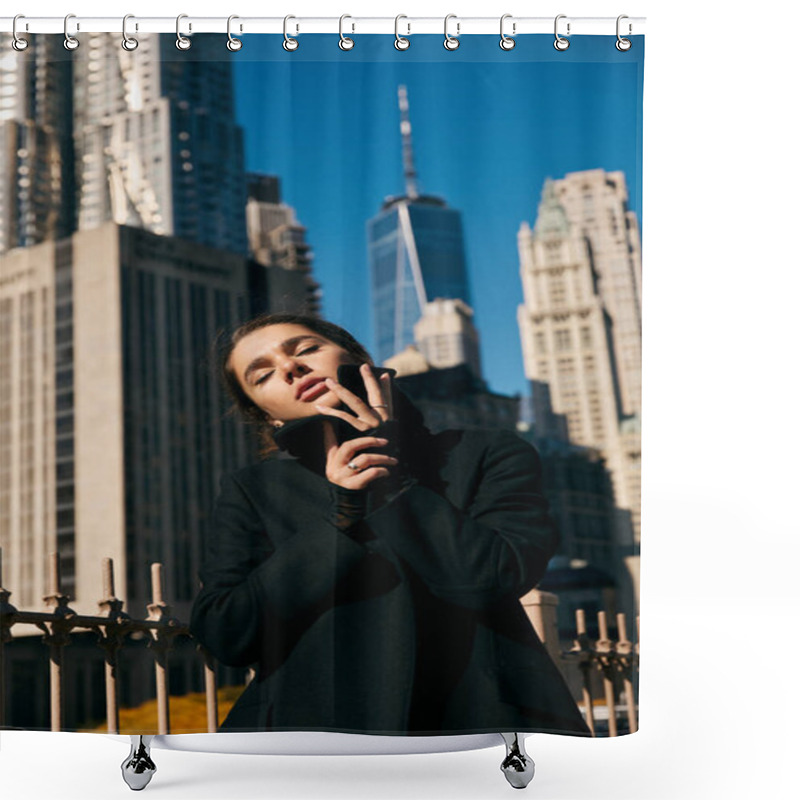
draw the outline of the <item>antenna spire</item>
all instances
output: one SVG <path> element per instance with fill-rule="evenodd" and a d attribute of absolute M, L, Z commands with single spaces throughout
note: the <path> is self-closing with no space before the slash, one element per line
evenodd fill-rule
<path fill-rule="evenodd" d="M 411 135 L 411 125 L 409 117 L 409 107 L 407 91 L 405 85 L 399 85 L 398 90 L 398 98 L 401 117 L 401 123 L 400 127 L 402 139 L 404 174 L 406 187 L 406 195 L 412 201 L 418 197 L 417 178 L 413 157 L 413 149 Z"/>

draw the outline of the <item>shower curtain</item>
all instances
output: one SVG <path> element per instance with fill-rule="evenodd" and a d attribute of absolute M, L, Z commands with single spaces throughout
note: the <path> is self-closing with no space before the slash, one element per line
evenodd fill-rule
<path fill-rule="evenodd" d="M 0 58 L 0 559 L 0 728 L 125 733 L 309 730 L 408 736 L 513 731 L 612 736 L 637 730 L 641 413 L 641 147 L 643 36 L 621 50 L 614 35 L 576 37 L 568 48 L 537 34 L 498 47 L 498 35 L 438 36 L 195 34 L 177 47 L 175 35 L 143 34 L 123 48 L 118 34 L 86 33 L 72 50 L 57 35 L 35 34 Z"/>

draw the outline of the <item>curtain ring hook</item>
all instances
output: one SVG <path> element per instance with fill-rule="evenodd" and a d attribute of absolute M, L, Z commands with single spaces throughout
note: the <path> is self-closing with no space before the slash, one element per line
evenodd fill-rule
<path fill-rule="evenodd" d="M 135 18 L 133 14 L 128 14 L 123 17 L 122 28 L 122 40 L 121 44 L 122 48 L 129 52 L 136 50 L 139 44 L 137 39 L 128 35 L 127 30 L 127 20 Z M 136 26 L 136 30 L 138 30 L 138 23 Z"/>
<path fill-rule="evenodd" d="M 570 45 L 569 40 L 560 36 L 558 30 L 560 19 L 567 19 L 567 15 L 560 14 L 555 17 L 554 29 L 555 37 L 554 46 L 557 51 L 564 51 L 568 49 Z M 566 28 L 566 33 L 568 37 L 570 34 L 570 23 L 568 20 Z"/>
<path fill-rule="evenodd" d="M 516 43 L 514 39 L 510 36 L 505 35 L 504 30 L 504 24 L 506 19 L 512 18 L 512 14 L 504 14 L 500 20 L 500 40 L 499 45 L 502 50 L 509 51 L 515 47 Z M 516 34 L 516 23 L 512 21 L 512 34 Z"/>
<path fill-rule="evenodd" d="M 340 17 L 339 24 L 339 47 L 344 51 L 350 51 L 354 46 L 354 39 L 347 37 L 345 37 L 343 33 L 343 23 L 345 19 L 352 19 L 351 15 L 345 14 Z M 353 32 L 355 28 L 354 23 L 351 23 Z"/>
<path fill-rule="evenodd" d="M 229 51 L 234 52 L 238 51 L 242 48 L 243 44 L 241 40 L 233 36 L 231 31 L 232 29 L 232 21 L 240 18 L 236 15 L 229 15 L 227 22 L 227 31 L 228 41 L 226 42 L 226 46 Z M 240 30 L 241 32 L 241 25 Z"/>
<path fill-rule="evenodd" d="M 188 14 L 179 14 L 176 19 L 176 40 L 175 45 L 178 50 L 185 51 L 191 48 L 192 44 L 191 40 L 181 34 L 180 25 L 182 19 L 188 18 Z M 189 30 L 191 33 L 191 22 L 189 25 Z"/>
<path fill-rule="evenodd" d="M 457 37 L 460 32 L 460 22 L 456 22 L 456 36 L 451 36 L 448 32 L 448 24 L 450 19 L 457 18 L 457 14 L 449 14 L 445 17 L 444 24 L 444 32 L 445 38 L 443 43 L 446 50 L 453 51 L 459 48 L 460 43 Z"/>
<path fill-rule="evenodd" d="M 632 46 L 632 42 L 628 39 L 621 36 L 620 31 L 620 24 L 622 19 L 629 19 L 628 15 L 621 15 L 617 18 L 616 25 L 616 32 L 617 40 L 615 45 L 618 50 L 622 52 L 628 51 Z M 631 23 L 628 23 L 628 35 L 631 35 L 632 31 L 632 27 Z"/>
<path fill-rule="evenodd" d="M 283 30 L 284 40 L 282 45 L 285 50 L 289 52 L 293 52 L 299 47 L 299 43 L 298 39 L 289 36 L 287 31 L 288 21 L 291 19 L 295 19 L 297 18 L 291 15 L 287 15 L 284 19 Z"/>
<path fill-rule="evenodd" d="M 406 15 L 402 14 L 395 17 L 395 40 L 394 45 L 397 50 L 402 51 L 407 50 L 410 46 L 410 39 L 399 35 L 399 19 L 407 19 Z M 410 23 L 407 23 L 407 36 L 410 36 Z"/>
<path fill-rule="evenodd" d="M 80 43 L 78 39 L 74 37 L 69 33 L 68 28 L 69 20 L 76 18 L 75 14 L 70 13 L 65 16 L 64 21 L 64 39 L 63 46 L 67 51 L 72 51 L 78 48 Z M 76 31 L 79 27 L 76 24 Z"/>
<path fill-rule="evenodd" d="M 17 28 L 18 20 L 27 18 L 23 15 L 19 14 L 14 16 L 12 30 L 13 34 L 12 47 L 19 52 L 24 51 L 29 45 L 29 41 L 19 35 Z M 27 30 L 27 23 L 26 28 Z"/>

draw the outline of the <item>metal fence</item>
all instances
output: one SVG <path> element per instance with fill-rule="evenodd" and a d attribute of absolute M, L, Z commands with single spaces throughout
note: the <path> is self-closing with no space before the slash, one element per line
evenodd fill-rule
<path fill-rule="evenodd" d="M 99 602 L 100 612 L 93 616 L 79 614 L 69 607 L 69 597 L 61 593 L 59 554 L 49 554 L 49 592 L 43 599 L 52 610 L 48 612 L 20 611 L 10 604 L 11 592 L 3 588 L 2 551 L 0 547 L 0 729 L 5 725 L 5 646 L 11 639 L 14 625 L 33 625 L 43 633 L 42 642 L 49 650 L 50 730 L 62 731 L 64 722 L 63 656 L 73 633 L 88 631 L 98 636 L 98 646 L 103 650 L 105 666 L 105 704 L 108 733 L 119 734 L 118 654 L 130 635 L 145 636 L 154 655 L 154 662 L 159 734 L 170 734 L 168 659 L 175 638 L 181 636 L 192 638 L 187 625 L 170 616 L 170 607 L 164 600 L 161 563 L 151 564 L 151 603 L 147 605 L 148 617 L 136 620 L 123 612 L 123 602 L 114 596 L 114 566 L 111 558 L 102 560 L 104 600 Z M 598 709 L 602 709 L 607 719 L 609 736 L 618 736 L 618 718 L 624 719 L 630 732 L 636 731 L 638 726 L 634 685 L 638 670 L 638 646 L 627 638 L 624 614 L 617 614 L 617 641 L 610 638 L 605 611 L 598 613 L 599 639 L 591 640 L 587 634 L 585 612 L 576 611 L 577 635 L 572 648 L 561 653 L 561 670 L 578 667 L 582 682 L 582 711 L 593 736 L 597 735 Z M 217 661 L 198 643 L 197 652 L 203 664 L 208 733 L 218 730 Z M 555 628 L 555 604 L 541 609 L 553 618 L 542 621 L 549 627 Z M 599 679 L 603 691 L 597 698 L 594 689 Z M 250 670 L 247 679 L 252 679 L 254 672 Z"/>
<path fill-rule="evenodd" d="M 2 552 L 0 548 L 0 729 L 5 723 L 5 644 L 11 640 L 13 626 L 23 624 L 37 626 L 43 633 L 42 642 L 49 650 L 50 714 L 50 729 L 57 732 L 63 730 L 64 689 L 62 680 L 64 649 L 75 631 L 91 631 L 97 635 L 99 647 L 104 651 L 105 671 L 105 702 L 108 733 L 119 733 L 118 653 L 131 634 L 145 635 L 154 655 L 154 662 L 159 734 L 170 734 L 168 662 L 174 639 L 179 636 L 190 636 L 188 626 L 169 616 L 171 607 L 164 601 L 161 563 L 151 565 L 152 602 L 147 605 L 148 615 L 145 619 L 135 619 L 123 612 L 123 602 L 115 597 L 113 560 L 108 557 L 102 560 L 104 599 L 99 602 L 100 614 L 91 616 L 78 614 L 68 606 L 69 597 L 60 592 L 60 555 L 52 552 L 49 557 L 49 590 L 44 600 L 53 610 L 49 613 L 18 610 L 8 602 L 12 594 L 2 586 Z M 216 732 L 218 724 L 216 661 L 202 646 L 198 644 L 199 657 L 203 659 L 208 732 Z"/>
<path fill-rule="evenodd" d="M 634 687 L 639 665 L 638 622 L 637 616 L 637 644 L 628 639 L 624 614 L 617 614 L 617 641 L 610 638 L 606 612 L 598 612 L 599 639 L 591 640 L 587 634 L 586 617 L 584 610 L 576 610 L 577 636 L 571 649 L 563 653 L 564 660 L 576 662 L 582 677 L 582 707 L 587 724 L 593 736 L 596 735 L 595 702 L 594 684 L 600 680 L 608 724 L 608 736 L 613 737 L 618 735 L 618 716 L 622 715 L 626 719 L 629 733 L 638 730 L 638 712 Z M 618 708 L 617 699 L 621 693 L 623 700 L 622 709 Z"/>

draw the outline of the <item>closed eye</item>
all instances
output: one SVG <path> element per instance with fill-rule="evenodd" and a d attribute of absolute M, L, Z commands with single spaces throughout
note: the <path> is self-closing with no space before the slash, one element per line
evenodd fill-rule
<path fill-rule="evenodd" d="M 298 356 L 309 354 L 319 349 L 319 344 L 312 344 L 295 354 Z M 253 385 L 259 385 L 269 379 L 273 372 L 271 371 L 263 374 L 255 380 L 253 381 Z"/>

